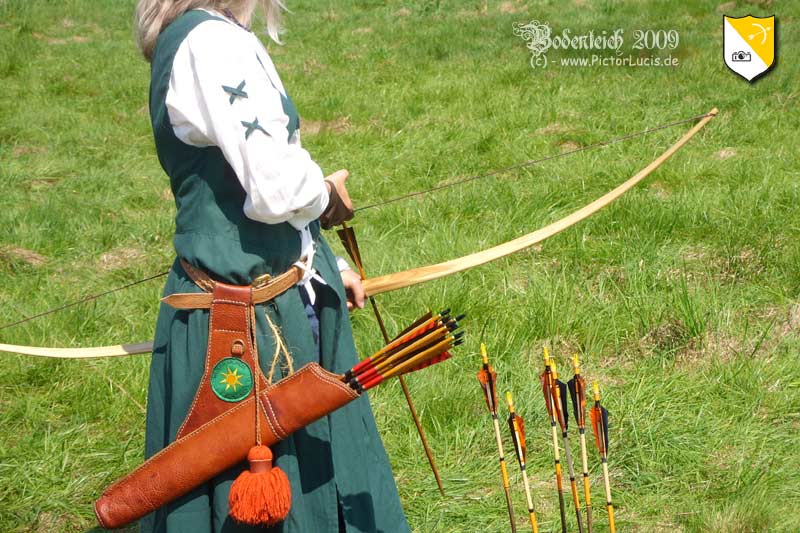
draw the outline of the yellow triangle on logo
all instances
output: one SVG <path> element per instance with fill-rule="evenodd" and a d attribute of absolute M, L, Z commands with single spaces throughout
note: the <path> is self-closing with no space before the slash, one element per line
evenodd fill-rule
<path fill-rule="evenodd" d="M 775 16 L 762 18 L 750 16 L 739 18 L 735 18 L 725 17 L 727 21 L 767 66 L 771 66 L 774 60 L 775 50 Z"/>

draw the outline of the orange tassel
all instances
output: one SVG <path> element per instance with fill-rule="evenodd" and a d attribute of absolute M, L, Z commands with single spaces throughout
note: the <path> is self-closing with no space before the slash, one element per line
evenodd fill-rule
<path fill-rule="evenodd" d="M 258 445 L 251 448 L 248 454 L 250 469 L 242 472 L 232 484 L 229 494 L 229 515 L 237 521 L 252 526 L 267 526 L 275 524 L 284 520 L 288 514 L 291 507 L 291 490 L 289 481 L 284 471 L 277 467 L 272 466 L 273 454 L 267 446 Z"/>

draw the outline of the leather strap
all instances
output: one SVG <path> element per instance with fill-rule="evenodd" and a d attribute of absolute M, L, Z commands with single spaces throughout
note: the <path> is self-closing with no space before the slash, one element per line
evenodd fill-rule
<path fill-rule="evenodd" d="M 253 396 L 259 390 L 264 390 L 267 384 L 258 365 L 258 353 L 253 334 L 254 325 L 250 298 L 251 288 L 246 286 L 235 286 L 217 282 L 211 295 L 213 299 L 209 319 L 209 337 L 205 363 L 205 371 L 188 414 L 177 434 L 177 439 L 190 433 L 202 425 L 228 411 L 244 398 L 229 400 L 222 399 L 212 390 L 212 381 L 218 381 L 220 376 L 212 377 L 212 370 L 225 358 L 243 363 L 249 371 L 248 379 L 250 390 L 246 397 Z M 248 442 L 252 445 L 256 440 L 256 427 L 255 426 Z"/>
<path fill-rule="evenodd" d="M 214 280 L 204 272 L 181 259 L 181 263 L 184 269 L 197 285 L 206 292 L 202 293 L 177 293 L 164 297 L 161 301 L 177 309 L 209 309 L 214 299 L 213 294 L 214 288 L 220 283 Z M 276 277 L 269 278 L 262 282 L 258 281 L 249 287 L 252 293 L 252 304 L 259 304 L 273 299 L 298 283 L 303 277 L 303 270 L 294 264 L 290 269 Z"/>

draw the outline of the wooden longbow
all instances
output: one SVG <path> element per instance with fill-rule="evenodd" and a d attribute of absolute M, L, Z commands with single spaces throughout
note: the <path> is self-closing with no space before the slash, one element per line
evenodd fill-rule
<path fill-rule="evenodd" d="M 568 215 L 544 227 L 505 243 L 455 259 L 431 265 L 411 269 L 365 280 L 364 285 L 367 297 L 412 286 L 444 277 L 479 266 L 526 249 L 551 237 L 589 217 L 616 200 L 647 177 L 680 149 L 718 113 L 717 108 L 713 108 L 688 131 L 657 158 L 629 179 L 599 198 Z M 152 352 L 152 341 L 132 344 L 79 348 L 51 348 L 0 344 L 0 352 L 65 359 L 113 357 L 148 353 Z"/>

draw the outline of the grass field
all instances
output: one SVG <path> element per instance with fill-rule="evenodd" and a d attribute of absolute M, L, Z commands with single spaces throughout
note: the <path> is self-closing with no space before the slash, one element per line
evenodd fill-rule
<path fill-rule="evenodd" d="M 648 180 L 606 210 L 536 248 L 447 279 L 379 297 L 393 331 L 428 307 L 452 306 L 469 314 L 472 335 L 455 360 L 408 379 L 444 479 L 447 498 L 439 496 L 396 382 L 371 396 L 412 530 L 422 532 L 492 532 L 508 530 L 491 426 L 475 376 L 481 328 L 499 374 L 500 390 L 514 390 L 518 411 L 526 418 L 530 469 L 542 531 L 556 531 L 559 519 L 551 472 L 552 453 L 537 377 L 542 346 L 550 346 L 563 368 L 574 350 L 585 360 L 585 374 L 600 381 L 612 421 L 610 462 L 619 531 L 799 531 L 800 519 L 794 510 L 800 493 L 800 193 L 797 149 L 800 127 L 797 53 L 800 7 L 790 2 L 631 1 L 515 2 L 445 1 L 314 0 L 291 3 L 285 46 L 270 48 L 279 70 L 301 113 L 305 145 L 324 169 L 350 168 L 350 193 L 361 206 L 467 175 L 553 154 L 719 108 L 720 115 Z M 0 0 L 0 325 L 160 271 L 170 265 L 174 208 L 166 179 L 156 160 L 147 113 L 148 65 L 138 57 L 132 38 L 132 0 Z M 95 526 L 90 504 L 107 484 L 142 461 L 148 356 L 86 361 L 52 361 L 2 354 L 0 364 L 0 531 L 84 531 Z M 690 126 L 685 125 L 359 214 L 354 223 L 369 274 L 376 275 L 457 257 L 532 231 L 592 201 L 648 164 Z M 533 19 L 575 31 L 625 29 L 627 52 L 634 29 L 676 29 L 681 41 L 674 53 L 679 67 L 531 67 L 525 43 L 513 33 L 512 24 Z M 0 331 L 0 342 L 55 346 L 88 346 L 147 340 L 153 336 L 160 280 L 36 321 Z M 751 85 L 728 71 L 721 59 L 721 14 L 778 15 L 781 60 L 773 73 Z M 357 344 L 364 354 L 380 345 L 376 324 L 368 311 L 354 315 Z M 597 531 L 607 531 L 598 460 L 591 456 Z M 524 500 L 518 469 L 511 467 L 520 531 L 525 531 Z M 580 55 L 556 49 L 549 59 Z"/>

